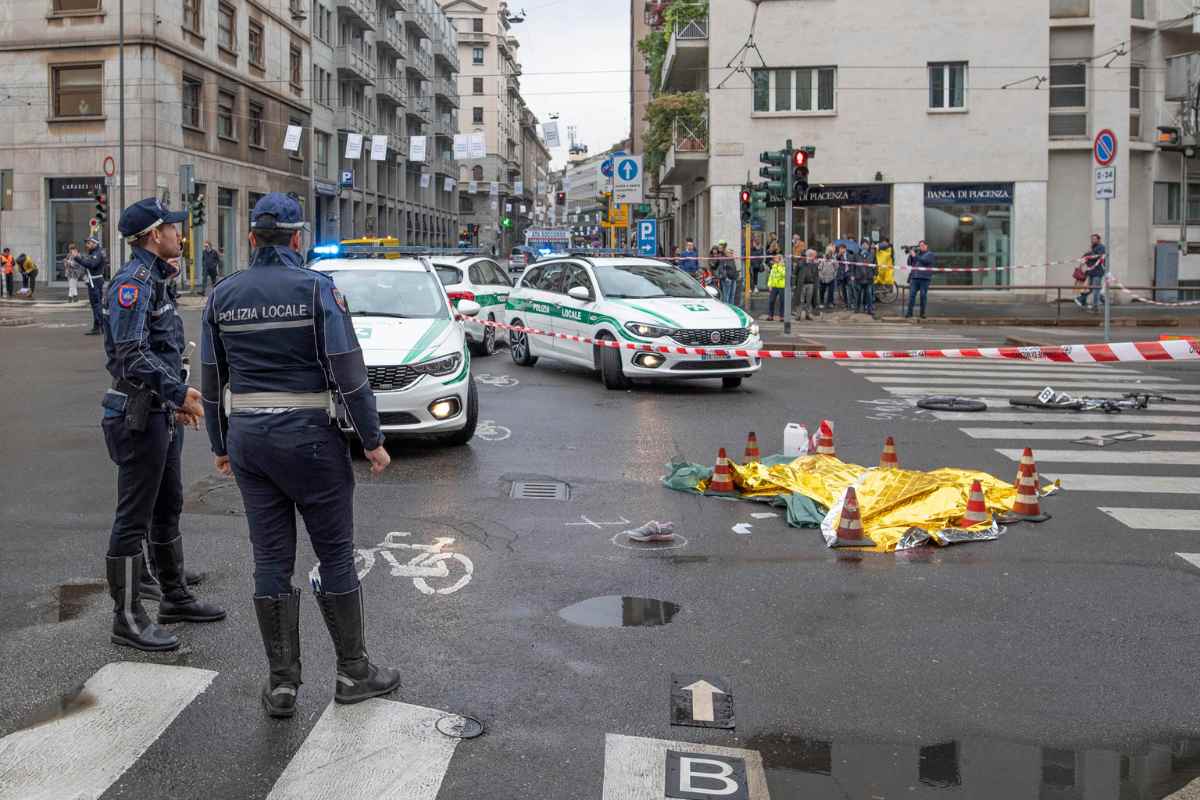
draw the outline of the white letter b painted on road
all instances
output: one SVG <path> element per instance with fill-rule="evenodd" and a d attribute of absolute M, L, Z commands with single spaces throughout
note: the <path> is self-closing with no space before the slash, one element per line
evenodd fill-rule
<path fill-rule="evenodd" d="M 676 800 L 707 800 L 711 798 L 724 798 L 728 800 L 748 800 L 745 760 L 722 756 L 718 757 L 702 754 L 691 754 L 668 750 L 666 762 L 666 781 L 667 797 Z"/>

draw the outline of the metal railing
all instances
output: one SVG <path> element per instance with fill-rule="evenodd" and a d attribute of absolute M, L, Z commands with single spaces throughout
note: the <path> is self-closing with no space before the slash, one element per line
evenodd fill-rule
<path fill-rule="evenodd" d="M 1024 293 L 1039 292 L 1045 294 L 1052 290 L 1055 294 L 1054 305 L 1054 325 L 1064 324 L 1062 309 L 1064 302 L 1069 304 L 1087 288 L 1074 285 L 1043 285 L 974 286 L 932 285 L 928 288 L 931 294 L 946 292 L 993 292 Z M 1167 310 L 1200 312 L 1200 306 L 1175 308 L 1154 306 L 1132 301 L 1117 287 L 1108 287 L 1109 298 L 1117 300 L 1110 307 L 1110 314 L 1128 308 L 1152 309 L 1157 308 Z M 1123 286 L 1124 289 L 1156 301 L 1159 293 L 1168 293 L 1172 298 L 1188 291 L 1186 287 Z M 905 283 L 896 285 L 898 292 L 896 304 L 898 308 L 906 308 L 909 285 Z M 1065 324 L 1077 324 L 1082 318 L 1072 317 L 1065 320 Z M 1162 321 L 1147 316 L 1147 324 L 1157 324 Z M 1034 300 L 1033 296 L 1020 298 Z M 980 321 L 986 321 L 986 317 L 980 317 Z"/>
<path fill-rule="evenodd" d="M 708 16 L 686 21 L 681 27 L 679 23 L 676 23 L 674 33 L 675 38 L 682 40 L 704 40 L 709 38 L 709 21 Z"/>
<path fill-rule="evenodd" d="M 405 104 L 407 97 L 407 89 L 405 81 L 400 76 L 386 75 L 380 75 L 376 80 L 374 84 L 375 91 L 377 96 L 382 96 L 397 104 Z"/>
<path fill-rule="evenodd" d="M 376 9 L 373 0 L 337 0 L 337 7 L 348 11 L 365 25 L 373 30 L 378 21 Z"/>
<path fill-rule="evenodd" d="M 408 47 L 403 28 L 403 22 L 389 15 L 378 29 L 377 46 L 381 49 L 389 49 L 396 55 L 400 57 L 407 57 Z"/>
<path fill-rule="evenodd" d="M 432 53 L 418 46 L 411 51 L 410 57 L 411 61 L 419 71 L 430 78 L 434 77 L 433 60 Z"/>
<path fill-rule="evenodd" d="M 339 72 L 348 72 L 356 75 L 361 79 L 369 83 L 374 82 L 377 76 L 377 67 L 364 48 L 361 49 L 352 45 L 343 45 L 336 48 L 335 59 L 336 66 Z"/>
<path fill-rule="evenodd" d="M 685 153 L 703 153 L 708 151 L 708 141 L 709 135 L 707 119 L 700 120 L 697 124 L 689 124 L 677 118 L 673 123 L 672 130 L 672 147 L 676 152 Z"/>

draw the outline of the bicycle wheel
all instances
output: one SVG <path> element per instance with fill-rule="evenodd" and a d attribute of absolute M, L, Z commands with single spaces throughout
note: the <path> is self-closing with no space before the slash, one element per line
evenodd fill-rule
<path fill-rule="evenodd" d="M 1036 398 L 1010 398 L 1009 402 L 1011 406 L 1021 408 L 1029 408 L 1039 410 L 1059 410 L 1080 411 L 1084 410 L 1084 403 L 1078 400 L 1074 400 L 1063 403 L 1053 402 L 1043 402 Z"/>
<path fill-rule="evenodd" d="M 919 408 L 930 410 L 957 412 L 979 412 L 987 410 L 987 405 L 984 401 L 955 396 L 928 396 L 916 402 Z"/>
<path fill-rule="evenodd" d="M 875 299 L 877 303 L 884 304 L 889 304 L 893 303 L 897 300 L 898 294 L 895 284 L 879 284 L 875 286 Z"/>

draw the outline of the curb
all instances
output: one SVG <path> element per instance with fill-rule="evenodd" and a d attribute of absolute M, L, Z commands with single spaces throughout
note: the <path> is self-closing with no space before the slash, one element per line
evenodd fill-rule
<path fill-rule="evenodd" d="M 935 318 L 921 319 L 920 324 L 975 326 L 1010 326 L 1103 328 L 1103 320 L 1083 319 L 1022 318 L 1018 317 L 992 318 Z M 1184 321 L 1178 318 L 1154 319 L 1125 319 L 1110 319 L 1110 327 L 1187 327 L 1200 325 L 1200 319 Z M 880 322 L 896 324 L 914 324 L 901 317 L 885 317 L 879 319 Z"/>

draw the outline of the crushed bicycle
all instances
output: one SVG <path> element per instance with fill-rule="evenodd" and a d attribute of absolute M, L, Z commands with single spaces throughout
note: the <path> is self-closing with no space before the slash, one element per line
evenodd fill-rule
<path fill-rule="evenodd" d="M 1176 402 L 1177 398 L 1157 393 L 1147 392 L 1127 392 L 1120 398 L 1074 397 L 1066 392 L 1058 392 L 1047 386 L 1036 398 L 1012 398 L 1008 401 L 1012 407 L 1042 410 L 1057 410 L 1081 412 L 1100 411 L 1110 414 L 1119 413 L 1128 410 L 1147 410 L 1152 402 Z"/>

